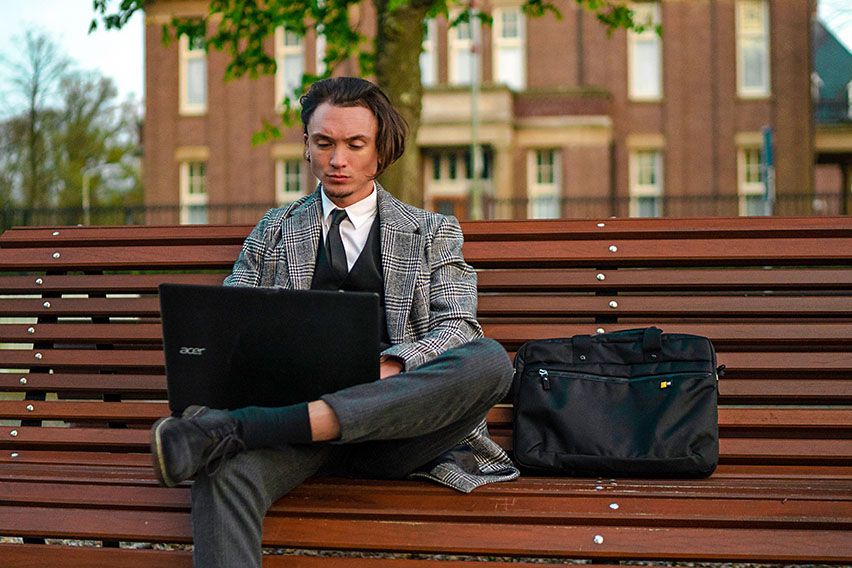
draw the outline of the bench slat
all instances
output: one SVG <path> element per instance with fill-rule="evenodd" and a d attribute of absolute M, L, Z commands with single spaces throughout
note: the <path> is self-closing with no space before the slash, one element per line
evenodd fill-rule
<path fill-rule="evenodd" d="M 61 247 L 38 249 L 0 249 L 0 264 L 10 270 L 45 270 L 49 271 L 118 269 L 127 270 L 137 269 L 144 270 L 230 268 L 242 247 L 236 245 L 195 245 L 191 246 L 143 246 L 126 248 L 122 247 Z"/>
<path fill-rule="evenodd" d="M 539 316 L 549 317 L 556 316 L 570 317 L 587 316 L 647 317 L 653 315 L 661 318 L 674 317 L 687 318 L 706 317 L 849 317 L 849 298 L 829 296 L 814 297 L 789 296 L 779 297 L 694 295 L 684 296 L 585 296 L 521 295 L 481 295 L 478 304 L 478 315 L 484 317 L 503 315 L 532 317 Z"/>
<path fill-rule="evenodd" d="M 711 265 L 740 266 L 791 265 L 849 264 L 852 259 L 852 238 L 827 238 L 823 239 L 803 238 L 775 239 L 747 238 L 740 239 L 682 240 L 674 248 L 669 241 L 651 239 L 604 241 L 512 241 L 501 243 L 498 248 L 487 242 L 466 242 L 463 249 L 466 261 L 476 267 L 499 267 L 507 264 L 530 267 L 559 266 L 568 267 L 591 266 L 607 267 L 626 266 L 707 266 Z M 612 246 L 618 247 L 616 252 L 610 252 Z"/>
<path fill-rule="evenodd" d="M 818 531 L 775 529 L 749 529 L 571 526 L 539 525 L 532 535 L 528 525 L 508 523 L 419 522 L 352 519 L 323 519 L 323 531 L 317 531 L 315 517 L 268 517 L 264 521 L 264 545 L 274 546 L 419 552 L 430 551 L 450 554 L 527 555 L 592 558 L 671 559 L 713 559 L 779 562 L 796 561 L 838 562 L 852 555 L 852 548 L 844 531 Z M 87 537 L 114 540 L 171 541 L 188 542 L 190 535 L 188 514 L 140 511 L 114 511 L 108 516 L 86 509 L 1 506 L 0 511 L 0 531 L 22 536 Z M 594 535 L 604 536 L 601 545 L 594 542 Z"/>
<path fill-rule="evenodd" d="M 824 499 L 782 499 L 765 497 L 734 497 L 727 500 L 725 508 L 714 507 L 716 496 L 657 497 L 597 495 L 521 493 L 516 491 L 508 501 L 504 495 L 476 494 L 463 498 L 446 491 L 430 495 L 428 502 L 409 488 L 402 491 L 349 491 L 337 487 L 334 491 L 296 491 L 278 501 L 268 512 L 273 516 L 314 515 L 326 518 L 356 517 L 435 522 L 450 516 L 460 521 L 506 523 L 534 519 L 537 524 L 586 524 L 672 527 L 676 526 L 731 527 L 745 523 L 754 528 L 807 528 L 837 530 L 852 527 L 852 500 L 838 501 Z M 190 512 L 188 490 L 138 486 L 105 487 L 101 485 L 76 484 L 72 493 L 65 484 L 17 482 L 0 484 L 0 503 L 7 505 L 38 506 L 73 506 L 84 503 L 93 508 Z M 609 507 L 617 497 L 617 508 Z"/>
<path fill-rule="evenodd" d="M 86 294 L 91 293 L 154 293 L 161 283 L 170 283 L 204 285 L 221 285 L 227 272 L 220 273 L 156 274 L 122 274 L 74 275 L 0 276 L 0 290 L 7 294 L 80 293 Z"/>
<path fill-rule="evenodd" d="M 705 290 L 717 291 L 724 290 L 743 291 L 760 290 L 835 290 L 852 288 L 852 270 L 840 268 L 802 270 L 798 268 L 749 269 L 735 268 L 724 270 L 712 269 L 651 269 L 647 268 L 614 270 L 576 269 L 540 269 L 536 268 L 520 269 L 498 269 L 479 270 L 477 286 L 480 292 L 519 291 L 531 291 L 616 290 L 620 291 Z"/>

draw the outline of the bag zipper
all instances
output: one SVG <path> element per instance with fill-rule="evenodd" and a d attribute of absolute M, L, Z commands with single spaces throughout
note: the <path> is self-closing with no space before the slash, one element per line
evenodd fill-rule
<path fill-rule="evenodd" d="M 555 373 L 562 375 L 569 376 L 585 380 L 590 380 L 604 382 L 609 382 L 624 383 L 659 379 L 661 376 L 665 377 L 692 376 L 713 377 L 715 373 L 696 371 L 685 371 L 674 373 L 663 373 L 630 378 L 618 377 L 606 377 L 592 374 L 570 371 L 554 370 Z M 551 390 L 550 372 L 546 369 L 540 367 L 538 370 L 539 379 L 543 390 Z"/>
<path fill-rule="evenodd" d="M 543 390 L 550 390 L 550 382 L 548 372 L 546 369 L 539 369 L 538 371 L 541 383 Z"/>

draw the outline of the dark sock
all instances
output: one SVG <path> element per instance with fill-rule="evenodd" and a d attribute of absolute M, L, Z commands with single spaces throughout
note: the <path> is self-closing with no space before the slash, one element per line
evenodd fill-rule
<path fill-rule="evenodd" d="M 311 429 L 307 403 L 300 403 L 294 405 L 274 408 L 251 406 L 230 411 L 231 416 L 235 418 L 239 423 L 243 441 L 249 449 L 254 449 L 279 446 L 287 444 L 311 443 Z"/>

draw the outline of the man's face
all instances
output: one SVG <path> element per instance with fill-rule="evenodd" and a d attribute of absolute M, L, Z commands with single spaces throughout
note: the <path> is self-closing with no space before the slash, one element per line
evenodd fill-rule
<path fill-rule="evenodd" d="M 376 117 L 369 109 L 360 106 L 348 107 L 334 106 L 326 102 L 318 106 L 309 120 L 305 137 L 306 150 L 310 160 L 311 173 L 322 182 L 326 194 L 338 207 L 345 207 L 357 202 L 370 194 L 373 188 L 373 179 L 378 167 L 378 155 L 376 144 L 378 125 Z"/>

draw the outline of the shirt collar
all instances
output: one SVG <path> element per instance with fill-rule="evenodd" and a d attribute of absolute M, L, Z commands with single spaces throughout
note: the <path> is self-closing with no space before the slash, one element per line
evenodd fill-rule
<path fill-rule="evenodd" d="M 356 229 L 365 223 L 370 222 L 374 219 L 377 212 L 377 191 L 374 181 L 374 187 L 372 192 L 366 197 L 356 203 L 344 208 L 347 213 L 347 217 Z M 333 210 L 339 208 L 326 195 L 323 188 L 321 191 L 321 196 L 323 216 L 323 225 L 330 226 L 330 217 Z"/>

